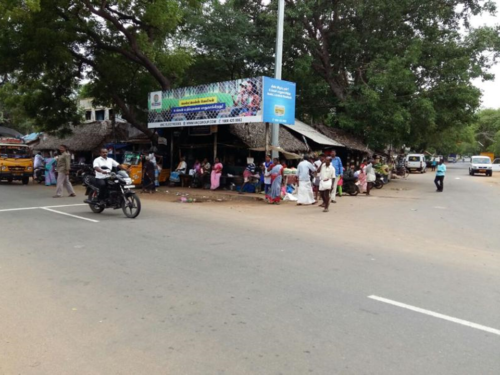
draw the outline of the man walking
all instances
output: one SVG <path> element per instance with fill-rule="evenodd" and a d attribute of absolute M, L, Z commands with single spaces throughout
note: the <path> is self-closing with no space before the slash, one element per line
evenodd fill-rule
<path fill-rule="evenodd" d="M 329 212 L 330 196 L 331 191 L 333 188 L 333 182 L 336 178 L 335 169 L 331 164 L 331 158 L 327 157 L 324 164 L 321 165 L 318 174 L 320 178 L 320 182 L 319 189 L 323 203 L 320 207 L 324 207 L 323 212 Z"/>
<path fill-rule="evenodd" d="M 375 170 L 373 166 L 373 159 L 370 159 L 365 169 L 367 183 L 367 187 L 366 194 L 368 197 L 370 194 L 370 192 L 373 187 L 374 183 L 376 180 L 376 175 Z"/>
<path fill-rule="evenodd" d="M 311 179 L 311 173 L 314 173 L 316 170 L 315 166 L 311 163 L 308 156 L 305 156 L 303 160 L 298 165 L 296 173 L 298 181 L 298 196 L 297 205 L 307 205 L 316 203 L 313 192 L 312 188 Z"/>
<path fill-rule="evenodd" d="M 337 188 L 339 180 L 343 175 L 343 166 L 340 157 L 336 156 L 336 151 L 332 149 L 331 156 L 331 164 L 332 166 L 335 170 L 335 176 L 336 176 L 333 182 L 333 189 L 332 202 L 336 204 L 336 198 Z"/>
<path fill-rule="evenodd" d="M 440 160 L 437 167 L 436 176 L 434 181 L 437 189 L 437 192 L 443 192 L 444 186 L 444 180 L 446 172 L 446 167 L 443 162 L 444 161 Z"/>
<path fill-rule="evenodd" d="M 71 163 L 71 157 L 68 151 L 68 147 L 62 144 L 59 148 L 60 154 L 57 160 L 57 165 L 56 169 L 58 173 L 57 180 L 56 195 L 52 198 L 60 198 L 63 193 L 63 188 L 66 188 L 67 192 L 68 192 L 70 197 L 76 197 L 75 193 L 69 178 Z"/>

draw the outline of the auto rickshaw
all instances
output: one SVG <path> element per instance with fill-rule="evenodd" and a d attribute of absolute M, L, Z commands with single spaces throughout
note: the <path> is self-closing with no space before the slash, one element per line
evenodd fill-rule
<path fill-rule="evenodd" d="M 129 174 L 133 185 L 140 186 L 142 185 L 142 161 L 140 152 L 126 151 L 124 154 L 124 159 L 123 164 L 129 167 Z M 158 180 L 160 184 L 165 183 L 168 179 L 170 175 L 170 169 L 162 169 L 160 175 L 158 176 Z"/>

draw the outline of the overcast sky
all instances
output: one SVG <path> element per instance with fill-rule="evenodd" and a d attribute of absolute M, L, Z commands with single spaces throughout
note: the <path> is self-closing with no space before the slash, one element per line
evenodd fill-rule
<path fill-rule="evenodd" d="M 492 68 L 491 72 L 496 75 L 495 81 L 481 82 L 481 80 L 475 80 L 474 84 L 481 89 L 483 93 L 482 102 L 482 108 L 500 108 L 500 65 L 497 65 Z M 497 16 L 479 16 L 474 18 L 472 22 L 474 27 L 478 27 L 484 25 L 493 26 L 499 23 L 499 18 L 497 13 Z M 493 0 L 497 3 L 497 8 L 500 12 L 500 0 Z"/>

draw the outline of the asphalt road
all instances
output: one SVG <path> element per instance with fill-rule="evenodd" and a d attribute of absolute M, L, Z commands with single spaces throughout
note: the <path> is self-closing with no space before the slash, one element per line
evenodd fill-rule
<path fill-rule="evenodd" d="M 84 197 L 52 199 L 52 188 L 0 184 L 0 374 L 88 374 L 167 374 L 171 375 L 244 374 L 385 374 L 465 374 L 498 375 L 500 371 L 500 240 L 497 229 L 500 221 L 500 187 L 498 178 L 469 177 L 463 164 L 450 165 L 443 193 L 435 193 L 431 172 L 391 183 L 370 197 L 344 197 L 326 214 L 316 207 L 270 206 L 258 202 L 183 204 L 144 199 L 142 215 L 136 220 L 125 219 L 121 211 L 106 211 L 100 215 L 92 214 L 86 205 L 76 206 Z M 16 210 L 56 205 L 72 205 L 47 209 Z"/>

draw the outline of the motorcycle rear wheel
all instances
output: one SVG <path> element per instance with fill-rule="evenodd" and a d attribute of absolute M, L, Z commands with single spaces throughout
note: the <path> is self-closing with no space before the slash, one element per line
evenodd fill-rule
<path fill-rule="evenodd" d="M 353 186 L 355 187 L 349 188 L 350 189 L 346 192 L 351 196 L 357 196 L 359 192 L 359 187 L 356 185 Z"/>
<path fill-rule="evenodd" d="M 105 207 L 98 205 L 93 204 L 89 204 L 90 209 L 95 213 L 101 213 L 104 211 Z M 90 194 L 89 192 L 88 199 L 90 201 L 92 201 L 97 198 L 97 192 L 93 191 Z"/>
<path fill-rule="evenodd" d="M 381 180 L 376 180 L 374 183 L 374 187 L 377 189 L 379 189 L 383 188 L 384 184 Z"/>
<path fill-rule="evenodd" d="M 141 204 L 140 200 L 138 196 L 134 194 L 131 195 L 125 198 L 125 199 L 122 204 L 122 209 L 125 215 L 129 218 L 135 218 L 140 214 L 141 208 Z"/>

